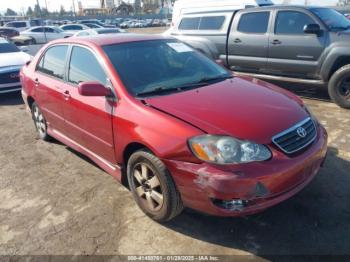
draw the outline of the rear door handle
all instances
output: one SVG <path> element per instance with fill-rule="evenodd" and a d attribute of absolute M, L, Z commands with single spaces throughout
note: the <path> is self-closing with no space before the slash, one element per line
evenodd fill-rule
<path fill-rule="evenodd" d="M 278 40 L 275 40 L 271 43 L 274 45 L 278 45 L 282 44 L 282 42 Z"/>
<path fill-rule="evenodd" d="M 237 37 L 234 41 L 234 43 L 241 43 L 242 41 L 238 38 Z"/>
<path fill-rule="evenodd" d="M 69 100 L 71 96 L 68 90 L 67 90 L 63 92 L 63 95 L 65 100 Z"/>

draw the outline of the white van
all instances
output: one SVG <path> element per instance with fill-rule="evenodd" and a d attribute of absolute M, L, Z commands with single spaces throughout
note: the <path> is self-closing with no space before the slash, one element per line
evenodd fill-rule
<path fill-rule="evenodd" d="M 22 20 L 24 21 L 13 21 L 9 22 L 4 25 L 5 27 L 9 27 L 14 28 L 21 32 L 22 31 L 29 29 L 31 27 L 36 26 L 38 25 L 36 21 L 30 20 L 32 21 L 26 20 Z"/>
<path fill-rule="evenodd" d="M 270 0 L 179 0 L 174 3 L 173 13 L 172 26 L 177 28 L 181 20 L 184 15 L 194 14 L 209 13 L 217 12 L 224 13 L 233 13 L 231 12 L 251 7 L 264 6 L 273 5 L 273 2 Z"/>

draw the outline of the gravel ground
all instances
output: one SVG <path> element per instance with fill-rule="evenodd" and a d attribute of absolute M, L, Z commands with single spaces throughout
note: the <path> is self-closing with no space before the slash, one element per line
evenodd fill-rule
<path fill-rule="evenodd" d="M 329 154 L 324 167 L 313 182 L 299 194 L 287 201 L 258 215 L 242 218 L 220 218 L 207 216 L 188 210 L 173 221 L 163 225 L 154 222 L 142 214 L 134 202 L 129 191 L 87 159 L 58 142 L 48 143 L 36 139 L 33 123 L 25 110 L 19 93 L 0 95 L 0 255 L 102 255 L 169 254 L 178 255 L 183 254 L 242 255 L 253 254 L 259 257 L 268 259 L 270 255 L 311 254 L 350 254 L 350 129 L 350 111 L 344 110 L 329 102 L 327 95 L 312 87 L 300 87 L 283 85 L 299 94 L 329 132 Z"/>

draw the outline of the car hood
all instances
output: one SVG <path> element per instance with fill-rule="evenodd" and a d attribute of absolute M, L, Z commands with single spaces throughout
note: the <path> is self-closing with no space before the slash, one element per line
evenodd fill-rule
<path fill-rule="evenodd" d="M 14 52 L 12 53 L 0 53 L 0 68 L 4 67 L 13 66 L 21 66 L 23 65 L 31 59 L 30 55 L 27 54 L 23 52 Z"/>
<path fill-rule="evenodd" d="M 248 140 L 263 144 L 269 144 L 272 137 L 289 128 L 308 117 L 308 114 L 302 106 L 302 101 L 297 97 L 289 92 L 275 86 L 253 78 L 240 78 L 237 77 L 197 89 L 165 96 L 154 97 L 145 99 L 145 102 L 149 105 L 193 125 L 207 133 L 221 135 L 229 135 L 244 140 Z"/>

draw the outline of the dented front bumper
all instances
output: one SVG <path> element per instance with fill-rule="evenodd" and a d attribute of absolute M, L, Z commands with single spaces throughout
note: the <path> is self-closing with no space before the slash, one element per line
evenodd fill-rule
<path fill-rule="evenodd" d="M 317 140 L 304 152 L 297 156 L 289 157 L 277 150 L 273 150 L 273 156 L 271 160 L 263 162 L 237 165 L 220 166 L 206 163 L 198 164 L 163 159 L 172 175 L 174 180 L 181 195 L 184 205 L 190 208 L 213 215 L 224 216 L 242 216 L 256 213 L 275 205 L 291 197 L 303 189 L 315 176 L 324 162 L 327 151 L 327 134 L 323 127 L 319 126 Z M 217 203 L 231 203 L 232 200 L 241 200 L 243 205 L 239 206 L 229 205 L 222 205 Z"/>

